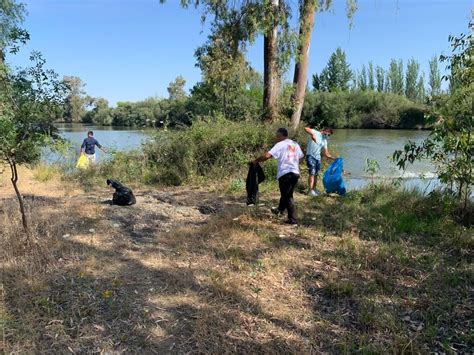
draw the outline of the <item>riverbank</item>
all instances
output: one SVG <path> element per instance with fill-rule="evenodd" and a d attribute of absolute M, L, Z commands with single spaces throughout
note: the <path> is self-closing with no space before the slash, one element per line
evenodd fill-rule
<path fill-rule="evenodd" d="M 456 205 L 438 194 L 427 198 L 385 187 L 374 187 L 350 194 L 345 198 L 326 196 L 313 199 L 299 193 L 296 197 L 301 224 L 294 230 L 269 214 L 268 208 L 277 202 L 278 195 L 273 188 L 264 189 L 260 197 L 261 206 L 247 208 L 241 189 L 233 193 L 198 187 L 136 189 L 137 205 L 127 208 L 110 205 L 111 192 L 94 186 L 86 192 L 54 175 L 38 183 L 39 174 L 22 169 L 20 186 L 26 197 L 34 232 L 43 251 L 37 256 L 24 249 L 16 201 L 4 174 L 0 188 L 2 291 L 0 311 L 5 336 L 2 350 L 6 352 L 108 352 L 112 351 L 153 353 L 186 352 L 224 353 L 229 352 L 302 353 L 317 352 L 466 352 L 474 346 L 469 332 L 472 327 L 472 227 L 464 226 L 456 220 Z"/>

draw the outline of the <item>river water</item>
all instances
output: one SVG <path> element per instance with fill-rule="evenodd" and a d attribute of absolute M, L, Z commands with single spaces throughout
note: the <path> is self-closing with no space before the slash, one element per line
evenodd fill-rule
<path fill-rule="evenodd" d="M 380 168 L 375 177 L 377 181 L 388 181 L 401 176 L 404 186 L 409 188 L 414 187 L 429 191 L 439 184 L 438 183 L 433 172 L 433 166 L 427 161 L 417 162 L 409 167 L 406 172 L 402 174 L 390 159 L 394 151 L 401 148 L 410 140 L 419 142 L 426 138 L 429 132 L 416 130 L 386 130 L 380 129 L 376 130 L 356 129 L 337 129 L 328 141 L 328 148 L 332 155 L 344 157 L 344 167 L 347 174 L 345 178 L 346 187 L 350 189 L 359 188 L 369 183 L 371 178 L 366 171 L 366 158 L 376 160 L 379 164 Z M 88 130 L 94 131 L 94 136 L 105 148 L 124 151 L 140 148 L 155 130 L 139 130 L 126 127 L 115 127 L 93 126 L 78 124 L 59 124 L 58 127 L 63 137 L 69 140 L 77 152 Z M 104 159 L 104 154 L 98 150 L 98 160 Z"/>

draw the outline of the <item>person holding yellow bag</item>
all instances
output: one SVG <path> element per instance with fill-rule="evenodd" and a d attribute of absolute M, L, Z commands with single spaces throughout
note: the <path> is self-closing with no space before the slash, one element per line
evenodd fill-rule
<path fill-rule="evenodd" d="M 103 147 L 100 144 L 93 136 L 93 131 L 88 131 L 87 135 L 88 137 L 84 139 L 84 140 L 81 146 L 81 154 L 85 154 L 89 162 L 89 163 L 94 164 L 96 159 L 95 152 L 95 145 L 105 153 L 107 153 L 107 150 Z"/>
<path fill-rule="evenodd" d="M 105 153 L 107 153 L 107 149 L 104 148 L 93 136 L 93 131 L 88 131 L 87 136 L 84 140 L 81 146 L 81 154 L 77 163 L 76 167 L 80 169 L 85 169 L 91 164 L 95 164 L 96 157 L 95 154 L 95 145 Z"/>

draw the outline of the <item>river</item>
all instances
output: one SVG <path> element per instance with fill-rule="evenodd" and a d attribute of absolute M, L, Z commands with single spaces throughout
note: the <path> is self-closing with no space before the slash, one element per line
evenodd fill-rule
<path fill-rule="evenodd" d="M 419 142 L 426 138 L 429 132 L 416 130 L 388 130 L 380 129 L 376 130 L 358 129 L 337 129 L 327 142 L 331 154 L 344 157 L 344 167 L 347 174 L 345 178 L 346 188 L 351 189 L 359 188 L 369 183 L 371 177 L 366 171 L 366 159 L 369 158 L 377 161 L 381 169 L 375 174 L 376 181 L 390 180 L 397 177 L 402 177 L 404 185 L 409 188 L 414 187 L 429 191 L 438 184 L 433 173 L 433 166 L 427 161 L 417 162 L 409 167 L 406 172 L 402 175 L 390 158 L 395 150 L 402 148 L 408 140 Z M 94 131 L 94 137 L 106 148 L 123 151 L 140 148 L 142 144 L 149 138 L 153 130 L 141 130 L 128 127 L 115 127 L 93 126 L 78 124 L 58 124 L 62 136 L 70 141 L 77 151 L 86 135 L 88 130 Z M 98 161 L 103 157 L 103 153 L 98 151 Z"/>

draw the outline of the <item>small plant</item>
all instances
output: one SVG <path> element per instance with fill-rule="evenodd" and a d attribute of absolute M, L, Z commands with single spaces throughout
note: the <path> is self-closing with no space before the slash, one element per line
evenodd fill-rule
<path fill-rule="evenodd" d="M 380 166 L 377 160 L 366 158 L 366 163 L 365 172 L 371 175 L 371 182 L 373 185 L 374 181 L 374 178 L 376 173 L 380 170 Z"/>

